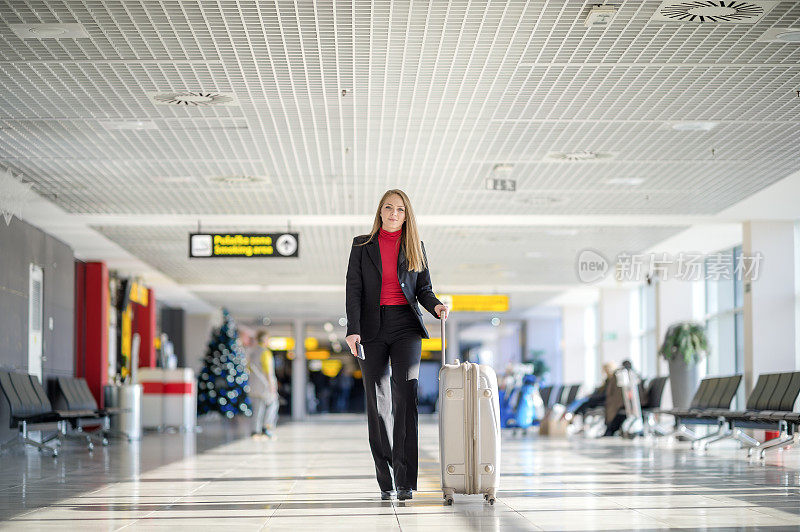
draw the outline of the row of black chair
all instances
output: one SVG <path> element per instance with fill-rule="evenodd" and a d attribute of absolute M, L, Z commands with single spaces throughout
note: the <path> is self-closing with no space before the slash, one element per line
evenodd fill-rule
<path fill-rule="evenodd" d="M 56 379 L 54 390 L 54 399 L 52 403 L 38 377 L 16 372 L 0 371 L 0 392 L 6 403 L 6 408 L 0 408 L 0 423 L 7 414 L 9 428 L 18 430 L 23 443 L 57 456 L 63 440 L 74 439 L 85 441 L 89 450 L 93 450 L 92 435 L 82 430 L 89 425 L 100 425 L 100 440 L 104 446 L 108 444 L 109 416 L 122 412 L 122 409 L 99 409 L 85 379 L 63 377 Z M 30 437 L 29 432 L 34 429 L 45 431 L 49 430 L 55 425 L 55 433 L 36 441 Z M 55 440 L 56 448 L 46 445 Z"/>
<path fill-rule="evenodd" d="M 540 388 L 540 393 L 544 406 L 548 409 L 557 404 L 568 405 L 576 400 L 581 384 L 574 384 L 572 385 L 561 385 L 557 387 L 552 385 L 546 386 Z"/>
<path fill-rule="evenodd" d="M 748 397 L 743 411 L 734 411 L 729 408 L 741 382 L 741 375 L 703 379 L 694 395 L 690 408 L 685 410 L 677 409 L 658 411 L 675 417 L 676 429 L 672 434 L 681 433 L 693 440 L 693 448 L 707 449 L 710 444 L 727 439 L 734 439 L 748 447 L 748 455 L 758 450 L 760 458 L 764 458 L 767 450 L 786 447 L 797 444 L 800 440 L 800 413 L 794 412 L 794 406 L 800 396 L 800 372 L 761 374 Z M 776 430 L 780 433 L 777 438 L 761 443 L 744 433 L 742 429 L 757 429 Z M 698 437 L 685 427 L 693 424 L 717 424 L 717 431 L 703 437 Z"/>

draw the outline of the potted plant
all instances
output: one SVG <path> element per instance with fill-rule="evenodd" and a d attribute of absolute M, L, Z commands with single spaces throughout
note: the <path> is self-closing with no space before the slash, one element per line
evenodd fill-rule
<path fill-rule="evenodd" d="M 658 352 L 669 363 L 670 383 L 674 408 L 688 409 L 698 381 L 698 364 L 708 355 L 708 341 L 704 325 L 699 323 L 686 321 L 673 324 L 667 330 L 664 341 Z"/>

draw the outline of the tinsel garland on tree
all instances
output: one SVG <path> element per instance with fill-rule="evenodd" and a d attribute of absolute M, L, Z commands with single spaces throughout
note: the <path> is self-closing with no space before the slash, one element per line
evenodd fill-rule
<path fill-rule="evenodd" d="M 224 416 L 231 419 L 237 415 L 252 416 L 251 402 L 248 393 L 250 389 L 246 367 L 246 362 L 236 324 L 227 310 L 223 310 L 223 325 L 213 332 L 198 380 L 198 416 L 214 411 L 220 412 Z"/>

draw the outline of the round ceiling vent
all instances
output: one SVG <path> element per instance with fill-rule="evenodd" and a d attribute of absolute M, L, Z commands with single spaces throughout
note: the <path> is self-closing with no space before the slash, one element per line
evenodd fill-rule
<path fill-rule="evenodd" d="M 589 151 L 576 151 L 574 152 L 552 152 L 547 155 L 547 159 L 563 161 L 594 161 L 614 158 L 616 156 L 611 153 L 605 153 Z"/>
<path fill-rule="evenodd" d="M 223 105 L 237 105 L 234 95 L 225 93 L 194 91 L 184 91 L 182 92 L 176 92 L 150 93 L 150 97 L 155 103 L 163 105 L 171 105 L 187 107 L 203 107 Z"/>
<path fill-rule="evenodd" d="M 751 23 L 755 22 L 765 15 L 766 11 L 774 7 L 775 2 L 725 0 L 698 0 L 694 1 L 664 1 L 658 9 L 654 19 L 698 23 Z"/>

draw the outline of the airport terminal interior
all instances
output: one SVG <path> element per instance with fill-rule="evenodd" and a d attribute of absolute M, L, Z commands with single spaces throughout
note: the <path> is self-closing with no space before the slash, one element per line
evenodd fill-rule
<path fill-rule="evenodd" d="M 0 0 L 0 530 L 441 530 L 800 530 L 800 65 L 800 2 L 773 0 Z"/>

